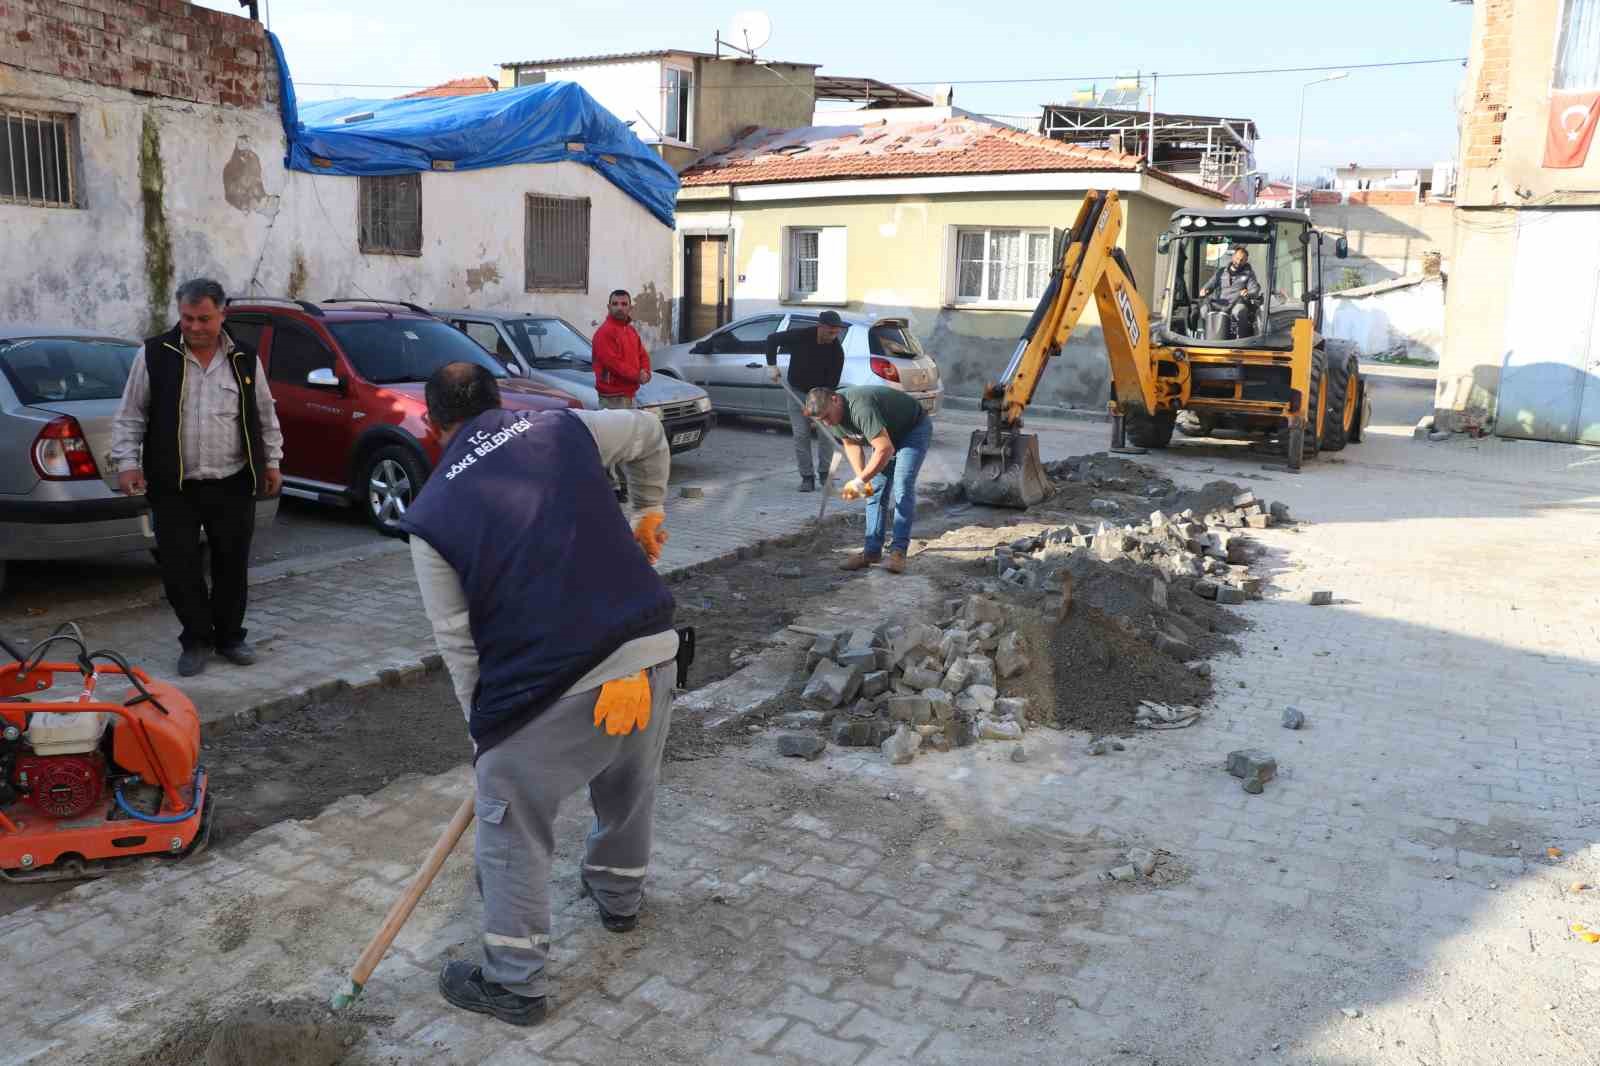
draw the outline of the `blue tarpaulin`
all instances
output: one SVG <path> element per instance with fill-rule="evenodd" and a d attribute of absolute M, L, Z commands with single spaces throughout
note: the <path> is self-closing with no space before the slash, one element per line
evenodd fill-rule
<path fill-rule="evenodd" d="M 556 82 L 462 97 L 361 100 L 348 98 L 297 104 L 283 51 L 275 35 L 269 35 L 277 60 L 281 81 L 280 107 L 288 143 L 286 167 L 310 173 L 352 176 L 376 176 L 435 170 L 462 170 L 567 160 L 590 166 L 671 228 L 679 184 L 676 174 L 624 124 L 573 82 Z"/>

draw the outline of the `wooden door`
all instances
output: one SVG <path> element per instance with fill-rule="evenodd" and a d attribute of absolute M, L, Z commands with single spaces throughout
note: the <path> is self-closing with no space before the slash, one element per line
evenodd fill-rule
<path fill-rule="evenodd" d="M 727 261 L 728 241 L 725 236 L 690 236 L 685 238 L 684 295 L 682 306 L 681 341 L 695 340 L 705 336 L 729 320 L 729 296 L 727 280 Z"/>

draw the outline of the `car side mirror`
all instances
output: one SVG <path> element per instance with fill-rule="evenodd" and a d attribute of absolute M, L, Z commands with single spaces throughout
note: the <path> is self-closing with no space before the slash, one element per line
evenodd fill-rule
<path fill-rule="evenodd" d="M 505 364 L 508 372 L 511 376 L 518 377 L 524 376 L 524 371 L 520 364 L 513 362 L 509 362 Z"/>
<path fill-rule="evenodd" d="M 1165 255 L 1169 252 L 1172 240 L 1172 236 L 1169 232 L 1164 232 L 1157 237 L 1157 250 L 1159 255 Z"/>
<path fill-rule="evenodd" d="M 706 339 L 695 344 L 690 350 L 691 354 L 702 355 L 712 353 L 712 346 L 710 340 Z"/>
<path fill-rule="evenodd" d="M 1335 246 L 1335 254 L 1336 258 L 1343 259 L 1347 258 L 1349 253 L 1349 247 L 1347 237 L 1341 236 L 1336 239 Z"/>
<path fill-rule="evenodd" d="M 320 367 L 310 371 L 307 375 L 306 380 L 307 385 L 311 387 L 329 389 L 342 389 L 342 383 L 333 369 L 325 367 Z"/>

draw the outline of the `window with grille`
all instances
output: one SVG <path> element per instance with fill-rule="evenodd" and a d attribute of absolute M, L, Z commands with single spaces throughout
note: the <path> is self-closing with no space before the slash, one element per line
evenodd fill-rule
<path fill-rule="evenodd" d="M 820 230 L 812 229 L 791 229 L 791 294 L 800 297 L 816 294 L 819 290 Z"/>
<path fill-rule="evenodd" d="M 589 279 L 590 215 L 590 199 L 582 198 L 530 195 L 527 199 L 525 241 L 527 291 L 564 291 L 587 292 Z"/>
<path fill-rule="evenodd" d="M 74 207 L 78 204 L 74 164 L 75 119 L 72 115 L 0 108 L 0 201 L 44 207 Z"/>
<path fill-rule="evenodd" d="M 421 174 L 414 173 L 394 176 L 359 177 L 359 248 L 362 253 L 419 256 L 422 250 L 422 215 Z"/>
<path fill-rule="evenodd" d="M 691 112 L 693 78 L 692 71 L 668 67 L 664 73 L 664 119 L 663 132 L 666 137 L 685 143 L 692 143 Z"/>
<path fill-rule="evenodd" d="M 957 235 L 957 276 L 956 297 L 957 303 L 1035 303 L 1047 287 L 1052 265 L 1051 231 L 1014 229 L 961 229 Z"/>

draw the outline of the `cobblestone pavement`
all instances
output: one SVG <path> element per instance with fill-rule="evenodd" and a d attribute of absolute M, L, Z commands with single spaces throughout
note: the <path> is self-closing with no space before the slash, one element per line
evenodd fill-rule
<path fill-rule="evenodd" d="M 1600 878 L 1591 836 L 1599 818 L 1600 589 L 1591 579 L 1600 552 L 1600 452 L 1500 441 L 1413 444 L 1407 425 L 1291 475 L 1217 446 L 1182 446 L 1151 460 L 1187 482 L 1224 475 L 1291 505 L 1307 526 L 1262 532 L 1273 582 L 1235 656 L 1216 660 L 1218 694 L 1197 728 L 1129 739 L 1126 751 L 1090 759 L 1074 734 L 1030 733 L 1024 765 L 997 744 L 894 766 L 834 748 L 817 764 L 777 760 L 770 739 L 669 770 L 662 798 L 646 920 L 632 937 L 606 935 L 574 889 L 582 804 L 569 804 L 558 834 L 555 1016 L 529 1033 L 446 1008 L 432 986 L 441 960 L 474 953 L 478 911 L 465 847 L 456 855 L 368 989 L 369 1029 L 358 1062 L 496 1063 L 1417 1063 L 1597 1062 L 1599 950 L 1570 932 L 1572 922 L 1600 927 L 1600 894 L 1569 889 Z M 339 803 L 311 822 L 279 824 L 225 854 L 75 891 L 0 920 L 14 985 L 0 1033 L 0 1062 L 117 1062 L 188 1011 L 248 998 L 328 995 L 453 808 L 467 780 L 458 772 Z M 1277 755 L 1280 776 L 1252 797 L 1218 768 L 1226 751 L 1251 745 Z M 1165 885 L 1107 883 L 1097 876 L 1137 843 L 1165 854 Z M 875 573 L 863 579 L 860 610 L 914 609 L 927 586 Z M 1100 446 L 1102 425 L 1049 431 L 1048 458 Z M 1309 718 L 1299 733 L 1278 725 L 1291 703 Z M 1305 605 L 1314 589 L 1334 591 L 1333 607 Z"/>

